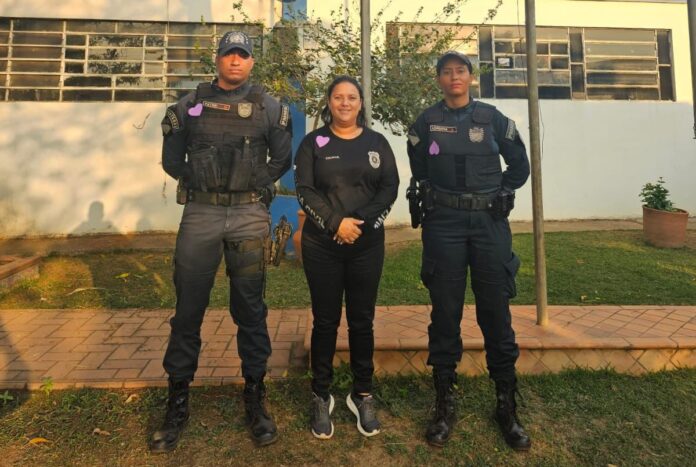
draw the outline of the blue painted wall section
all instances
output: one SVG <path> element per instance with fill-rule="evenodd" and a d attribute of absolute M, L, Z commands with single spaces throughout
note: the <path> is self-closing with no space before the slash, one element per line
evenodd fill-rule
<path fill-rule="evenodd" d="M 276 224 L 284 214 L 293 226 L 293 234 L 297 231 L 298 225 L 297 213 L 299 206 L 295 196 L 289 195 L 281 195 L 276 197 L 271 207 L 271 211 L 272 229 Z M 304 113 L 298 109 L 296 105 L 291 105 L 291 115 L 293 127 L 293 137 L 292 141 L 293 159 L 302 140 L 306 133 L 306 117 Z M 282 9 L 282 14 L 284 19 L 290 19 L 299 15 L 307 16 L 307 0 L 296 0 L 289 2 L 283 2 Z M 294 190 L 295 186 L 294 175 L 294 162 L 293 168 L 280 179 L 280 183 L 283 187 Z M 295 254 L 293 242 L 289 240 L 286 249 L 286 254 L 291 255 Z"/>

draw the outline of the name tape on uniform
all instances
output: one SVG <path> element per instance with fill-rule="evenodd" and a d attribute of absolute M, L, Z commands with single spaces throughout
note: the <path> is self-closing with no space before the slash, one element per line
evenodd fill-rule
<path fill-rule="evenodd" d="M 449 133 L 453 134 L 458 132 L 458 130 L 456 126 L 450 126 L 436 125 L 432 124 L 431 126 L 430 124 L 430 132 L 434 132 Z"/>
<path fill-rule="evenodd" d="M 217 103 L 218 102 L 203 101 L 203 107 L 219 110 L 225 111 L 229 111 L 231 107 L 229 104 Z"/>

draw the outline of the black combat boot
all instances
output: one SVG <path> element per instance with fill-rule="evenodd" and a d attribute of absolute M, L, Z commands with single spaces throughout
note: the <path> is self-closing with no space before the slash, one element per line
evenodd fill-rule
<path fill-rule="evenodd" d="M 426 439 L 429 444 L 438 447 L 443 447 L 450 437 L 457 420 L 456 411 L 456 402 L 454 396 L 454 386 L 456 379 L 455 374 L 439 374 L 433 371 L 433 376 L 436 392 L 436 398 L 435 413 L 426 430 Z"/>
<path fill-rule="evenodd" d="M 506 442 L 511 448 L 517 451 L 526 451 L 530 449 L 531 444 L 531 440 L 521 424 L 517 416 L 515 394 L 517 392 L 516 379 L 509 381 L 496 381 L 496 392 L 497 404 L 495 414 L 495 418 L 500 428 Z"/>
<path fill-rule="evenodd" d="M 246 380 L 243 396 L 245 405 L 246 423 L 252 438 L 258 446 L 265 446 L 274 443 L 278 438 L 278 434 L 276 426 L 274 422 L 266 410 L 264 404 L 265 394 L 265 387 L 262 381 L 257 382 L 250 380 Z"/>
<path fill-rule="evenodd" d="M 169 379 L 169 392 L 164 423 L 152 436 L 150 444 L 150 451 L 153 453 L 164 453 L 169 452 L 175 449 L 180 438 L 182 432 L 189 418 L 189 380 L 173 381 Z"/>

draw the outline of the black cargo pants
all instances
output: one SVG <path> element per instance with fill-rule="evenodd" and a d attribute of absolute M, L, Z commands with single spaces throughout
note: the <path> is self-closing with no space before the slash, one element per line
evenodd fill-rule
<path fill-rule="evenodd" d="M 258 381 L 265 375 L 267 360 L 271 353 L 271 346 L 266 323 L 267 308 L 263 300 L 265 273 L 263 254 L 263 241 L 269 232 L 269 215 L 265 205 L 259 202 L 228 207 L 189 202 L 184 209 L 177 238 L 174 259 L 174 281 L 176 292 L 176 309 L 174 317 L 170 320 L 171 334 L 163 365 L 170 378 L 192 380 L 196 371 L 201 344 L 200 330 L 218 267 L 224 253 L 230 289 L 230 310 L 232 318 L 237 327 L 237 346 L 242 365 L 242 375 L 247 379 Z"/>
<path fill-rule="evenodd" d="M 428 364 L 433 366 L 434 371 L 442 373 L 453 373 L 463 353 L 460 325 L 463 311 L 467 274 L 467 270 L 471 269 L 471 281 L 476 303 L 476 318 L 483 334 L 488 369 L 491 378 L 495 380 L 509 380 L 515 377 L 515 365 L 519 352 L 511 322 L 509 299 L 516 295 L 515 277 L 520 265 L 519 259 L 512 251 L 512 237 L 507 219 L 494 219 L 489 212 L 461 210 L 438 205 L 424 219 L 422 231 L 423 251 L 421 278 L 429 290 L 432 304 L 431 323 L 428 328 L 429 338 L 429 353 Z"/>

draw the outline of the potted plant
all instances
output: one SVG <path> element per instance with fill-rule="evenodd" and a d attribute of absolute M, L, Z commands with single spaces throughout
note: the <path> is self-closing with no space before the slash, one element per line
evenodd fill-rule
<path fill-rule="evenodd" d="M 645 240 L 652 245 L 665 248 L 678 248 L 684 245 L 686 237 L 686 230 L 688 219 L 688 213 L 681 209 L 675 208 L 669 197 L 669 191 L 664 187 L 665 181 L 660 177 L 656 183 L 647 183 L 643 186 L 640 196 L 643 202 L 643 229 Z"/>

